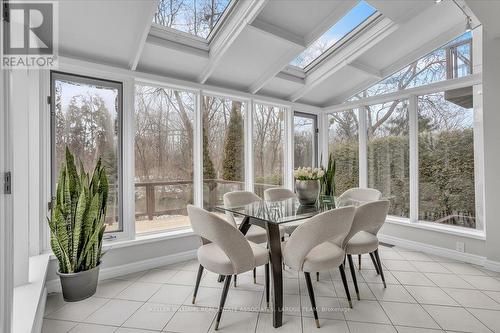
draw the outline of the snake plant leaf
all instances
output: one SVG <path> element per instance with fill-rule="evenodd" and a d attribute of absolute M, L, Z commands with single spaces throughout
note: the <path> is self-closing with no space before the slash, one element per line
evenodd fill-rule
<path fill-rule="evenodd" d="M 72 261 L 73 263 L 77 262 L 77 258 L 79 250 L 81 237 L 82 236 L 81 232 L 83 224 L 85 220 L 85 215 L 87 211 L 87 191 L 83 185 L 80 191 L 80 196 L 78 201 L 76 210 L 75 223 L 73 231 L 73 242 Z"/>
<path fill-rule="evenodd" d="M 105 168 L 106 167 L 103 167 L 100 174 L 99 185 L 99 192 L 103 194 L 102 199 L 101 207 L 101 211 L 105 214 L 106 212 L 106 208 L 108 196 L 109 187 L 106 173 Z"/>
<path fill-rule="evenodd" d="M 78 272 L 94 268 L 100 263 L 102 240 L 105 227 L 104 223 L 107 202 L 103 199 L 108 197 L 108 181 L 104 169 L 98 160 L 91 179 L 89 173 L 85 173 L 83 162 L 79 161 L 79 171 L 77 171 L 74 156 L 66 148 L 66 158 L 61 167 L 56 192 L 56 200 L 48 222 L 51 233 L 51 245 L 54 255 L 59 259 L 59 269 L 61 273 Z"/>

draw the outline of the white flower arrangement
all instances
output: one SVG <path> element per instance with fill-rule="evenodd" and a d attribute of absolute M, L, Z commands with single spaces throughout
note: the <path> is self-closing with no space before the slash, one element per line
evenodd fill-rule
<path fill-rule="evenodd" d="M 299 167 L 299 168 L 294 170 L 294 177 L 298 180 L 317 180 L 321 179 L 324 175 L 324 170 L 320 168 L 303 167 Z"/>

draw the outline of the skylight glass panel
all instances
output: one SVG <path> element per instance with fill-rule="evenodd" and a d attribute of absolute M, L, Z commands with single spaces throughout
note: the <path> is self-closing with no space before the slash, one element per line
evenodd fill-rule
<path fill-rule="evenodd" d="M 304 69 L 306 67 L 319 57 L 340 40 L 368 19 L 372 15 L 375 13 L 376 9 L 371 6 L 364 1 L 360 1 L 356 6 L 352 8 L 349 12 L 305 50 L 295 59 L 290 64 Z"/>
<path fill-rule="evenodd" d="M 160 0 L 157 11 L 154 15 L 153 22 L 167 27 L 181 31 L 203 38 L 207 38 L 214 29 L 226 9 L 232 0 Z"/>

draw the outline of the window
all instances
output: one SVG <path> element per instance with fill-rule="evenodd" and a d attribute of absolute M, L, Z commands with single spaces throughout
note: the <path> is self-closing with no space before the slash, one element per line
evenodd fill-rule
<path fill-rule="evenodd" d="M 335 177 L 336 191 L 336 196 L 351 188 L 359 186 L 359 152 L 358 129 L 359 120 L 357 112 L 353 110 L 335 113 L 328 116 L 329 126 L 328 136 L 329 138 L 328 145 L 330 154 L 332 154 L 336 164 L 336 173 Z"/>
<path fill-rule="evenodd" d="M 410 206 L 409 167 L 409 121 L 407 107 L 407 101 L 401 101 L 397 100 L 392 102 L 370 106 L 366 108 L 367 116 L 367 137 L 368 187 L 377 189 L 382 192 L 383 197 L 391 201 L 389 214 L 392 215 L 409 218 Z"/>
<path fill-rule="evenodd" d="M 473 131 L 474 125 L 471 95 L 469 103 L 463 98 L 453 99 L 454 94 L 447 92 L 420 96 L 418 100 L 418 121 L 419 195 L 419 219 L 444 224 L 457 225 L 470 228 L 476 228 L 475 203 L 474 160 L 474 144 Z"/>
<path fill-rule="evenodd" d="M 52 101 L 51 105 L 52 141 L 52 198 L 55 194 L 60 166 L 64 162 L 66 146 L 74 154 L 76 163 L 81 162 L 87 172 L 92 172 L 98 159 L 101 158 L 108 176 L 109 186 L 109 193 L 105 232 L 122 231 L 121 186 L 121 130 L 122 108 L 122 83 L 55 72 L 51 72 L 51 91 Z"/>
<path fill-rule="evenodd" d="M 348 101 L 355 100 L 371 96 L 380 95 L 396 91 L 428 84 L 449 79 L 456 78 L 472 74 L 472 32 L 467 32 L 459 37 L 440 48 L 432 52 L 365 90 L 351 97 Z"/>
<path fill-rule="evenodd" d="M 339 41 L 359 26 L 375 13 L 375 9 L 364 1 L 361 1 L 342 18 L 334 25 L 291 62 L 290 64 L 304 69 L 308 66 Z"/>
<path fill-rule="evenodd" d="M 142 233 L 189 226 L 187 215 L 186 205 L 193 202 L 193 124 L 195 109 L 195 94 L 190 92 L 143 85 L 136 85 L 135 126 L 135 197 L 136 233 Z"/>
<path fill-rule="evenodd" d="M 244 123 L 246 103 L 221 97 L 203 96 L 202 102 L 203 112 L 203 188 L 204 207 L 209 208 L 214 206 L 223 204 L 222 197 L 226 192 L 245 189 Z"/>
<path fill-rule="evenodd" d="M 300 113 L 296 112 L 294 116 L 294 168 L 303 167 L 315 167 L 317 163 L 317 151 L 316 116 L 308 114 Z"/>
<path fill-rule="evenodd" d="M 254 192 L 263 198 L 263 191 L 268 188 L 283 186 L 284 180 L 284 147 L 285 119 L 286 109 L 274 106 L 259 104 L 255 104 L 255 108 L 253 116 L 253 143 L 254 165 Z"/>
<path fill-rule="evenodd" d="M 211 33 L 215 28 L 219 20 L 230 3 L 230 0 L 160 0 L 157 11 L 154 16 L 153 21 L 154 23 L 181 31 L 203 38 L 208 38 Z"/>

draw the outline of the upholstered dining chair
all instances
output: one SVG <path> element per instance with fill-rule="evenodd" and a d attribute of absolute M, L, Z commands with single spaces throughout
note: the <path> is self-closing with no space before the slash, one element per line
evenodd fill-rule
<path fill-rule="evenodd" d="M 343 193 L 337 198 L 337 202 L 340 206 L 353 205 L 357 206 L 364 203 L 373 201 L 382 200 L 382 194 L 379 190 L 371 188 L 362 188 L 356 187 L 358 188 L 352 188 L 347 190 Z M 361 269 L 361 254 L 358 257 L 358 268 Z"/>
<path fill-rule="evenodd" d="M 349 305 L 352 309 L 352 304 L 345 274 L 343 261 L 345 256 L 345 252 L 342 245 L 351 228 L 355 212 L 355 207 L 350 206 L 327 211 L 317 215 L 309 219 L 299 226 L 295 230 L 287 241 L 283 243 L 283 259 L 286 265 L 295 270 L 304 272 L 304 275 L 317 328 L 320 327 L 316 306 L 315 298 L 310 275 L 311 272 L 317 272 L 326 271 L 337 267 L 339 268 Z M 338 240 L 338 244 L 331 242 L 332 238 Z"/>
<path fill-rule="evenodd" d="M 292 198 L 296 198 L 296 194 L 292 191 L 288 189 L 282 188 L 271 188 L 264 191 L 264 197 L 265 201 L 273 202 L 280 201 Z M 298 225 L 302 224 L 302 221 L 299 222 L 287 224 L 282 225 L 285 232 L 289 235 L 296 229 Z"/>
<path fill-rule="evenodd" d="M 267 305 L 269 305 L 269 257 L 267 249 L 246 239 L 240 231 L 229 224 L 222 218 L 205 210 L 188 204 L 187 208 L 192 228 L 195 234 L 202 238 L 202 246 L 198 248 L 197 254 L 199 263 L 199 268 L 192 300 L 194 305 L 204 269 L 225 276 L 225 281 L 216 318 L 215 329 L 217 331 L 230 285 L 231 277 L 252 270 L 257 266 L 265 265 L 265 290 Z"/>
<path fill-rule="evenodd" d="M 233 191 L 224 194 L 223 197 L 224 206 L 228 207 L 235 206 L 245 205 L 263 200 L 261 198 L 252 192 L 248 191 Z M 251 225 L 246 234 L 245 237 L 250 241 L 258 244 L 267 242 L 267 231 L 259 226 Z M 226 216 L 228 221 L 236 228 L 238 228 L 234 214 L 230 212 L 226 211 Z M 256 268 L 253 271 L 253 278 L 255 284 L 256 282 Z M 234 279 L 234 285 L 236 288 L 237 281 L 237 277 L 235 274 Z M 284 230 L 280 228 L 283 237 Z"/>
<path fill-rule="evenodd" d="M 390 202 L 387 200 L 380 200 L 363 204 L 357 207 L 351 229 L 344 241 L 344 245 L 349 265 L 358 300 L 360 299 L 355 270 L 353 264 L 352 255 L 369 254 L 375 267 L 377 274 L 380 275 L 385 289 L 386 284 L 378 251 L 379 242 L 377 236 L 378 232 L 384 223 L 389 209 Z"/>

